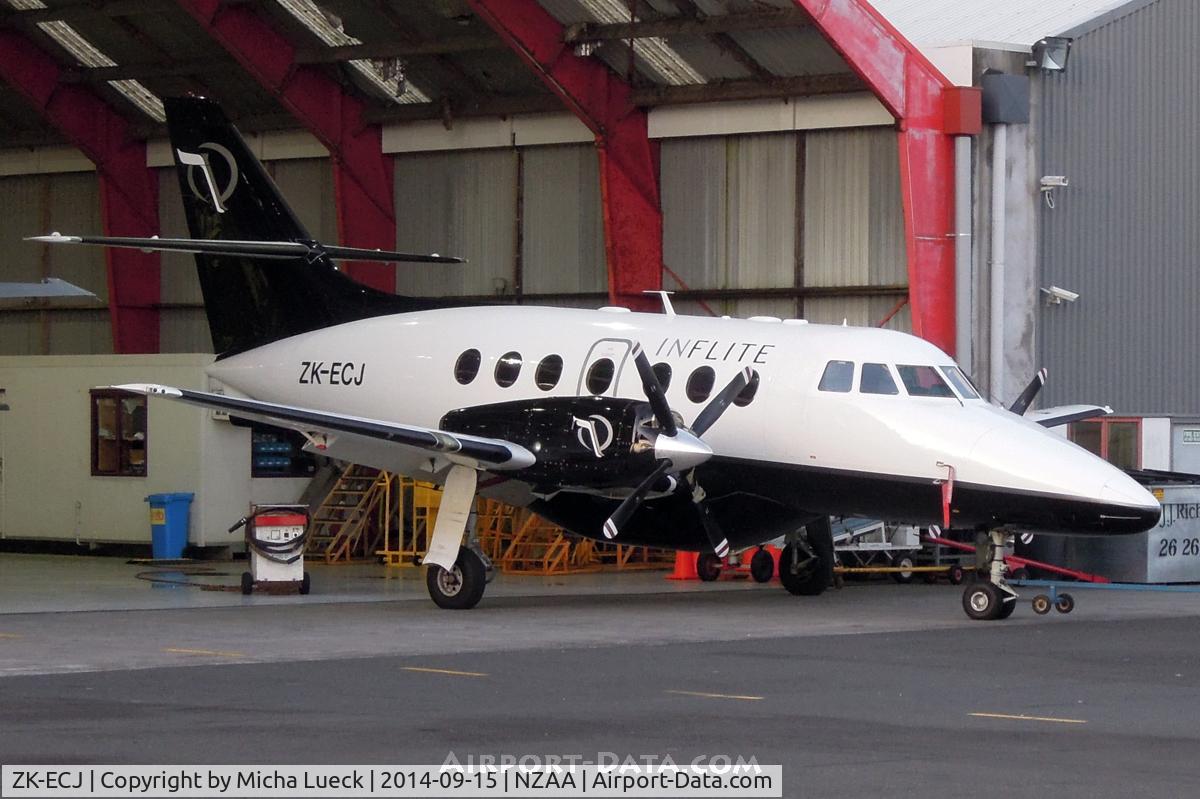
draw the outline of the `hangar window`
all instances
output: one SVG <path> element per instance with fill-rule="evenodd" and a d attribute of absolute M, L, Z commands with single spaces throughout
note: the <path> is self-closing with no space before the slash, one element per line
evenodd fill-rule
<path fill-rule="evenodd" d="M 899 393 L 898 389 L 886 364 L 864 363 L 860 380 L 860 392 L 866 394 L 879 394 L 894 395 Z"/>
<path fill-rule="evenodd" d="M 1070 440 L 1116 466 L 1125 469 L 1140 469 L 1141 431 L 1140 419 L 1103 418 L 1098 420 L 1093 420 L 1071 423 L 1068 431 Z"/>
<path fill-rule="evenodd" d="M 664 362 L 655 363 L 652 368 L 664 393 L 667 391 L 670 385 L 672 376 L 672 370 L 670 365 Z"/>
<path fill-rule="evenodd" d="M 481 362 L 481 355 L 479 350 L 475 349 L 468 349 L 460 355 L 456 363 L 454 371 L 455 377 L 458 382 L 463 385 L 467 385 L 473 381 L 477 375 Z"/>
<path fill-rule="evenodd" d="M 695 403 L 700 403 L 707 400 L 712 390 L 715 380 L 715 372 L 711 366 L 701 366 L 694 370 L 689 377 L 686 387 L 686 394 L 689 400 Z"/>
<path fill-rule="evenodd" d="M 593 395 L 601 395 L 610 388 L 615 372 L 615 364 L 610 358 L 601 358 L 592 364 L 587 373 L 586 384 L 589 393 Z"/>
<path fill-rule="evenodd" d="M 844 393 L 850 392 L 852 388 L 854 369 L 854 362 L 835 360 L 827 363 L 818 387 L 820 391 Z"/>
<path fill-rule="evenodd" d="M 496 383 L 501 387 L 507 388 L 514 384 L 519 376 L 523 362 L 521 354 L 515 351 L 510 351 L 501 357 L 497 362 L 494 373 Z"/>
<path fill-rule="evenodd" d="M 559 382 L 563 367 L 563 360 L 560 356 L 552 354 L 545 357 L 539 364 L 535 373 L 535 383 L 540 390 L 547 391 L 553 389 Z"/>
<path fill-rule="evenodd" d="M 90 391 L 91 405 L 92 476 L 145 476 L 147 472 L 147 397 L 116 390 L 103 389 Z"/>
<path fill-rule="evenodd" d="M 897 365 L 897 369 L 909 395 L 919 397 L 955 398 L 955 394 L 932 366 Z"/>
<path fill-rule="evenodd" d="M 753 371 L 749 382 L 738 394 L 733 401 L 734 405 L 740 407 L 744 407 L 750 404 L 753 400 L 759 387 L 760 381 L 759 372 Z"/>

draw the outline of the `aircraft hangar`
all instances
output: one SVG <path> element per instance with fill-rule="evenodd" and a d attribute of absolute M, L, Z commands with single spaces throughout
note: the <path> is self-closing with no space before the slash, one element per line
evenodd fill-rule
<path fill-rule="evenodd" d="M 0 529 L 0 687 L 0 795 L 20 795 L 10 763 L 107 763 L 127 778 L 132 764 L 251 763 L 329 787 L 338 762 L 374 779 L 400 773 L 377 764 L 638 764 L 738 761 L 782 766 L 752 790 L 668 795 L 803 795 L 881 789 L 948 793 L 962 765 L 999 779 L 1004 757 L 1027 764 L 1038 787 L 1060 786 L 1065 771 L 1092 796 L 1130 787 L 1129 767 L 1168 796 L 1197 777 L 1184 710 L 1196 683 L 1196 602 L 1186 586 L 1200 579 L 1200 372 L 1189 344 L 1196 339 L 1194 126 L 1200 100 L 1178 82 L 1192 64 L 1200 8 L 1181 0 L 0 0 Z M 986 584 L 989 560 L 927 543 L 937 527 L 869 527 L 834 518 L 840 568 L 835 589 L 807 598 L 757 585 L 751 556 L 764 551 L 778 587 L 781 549 L 748 549 L 705 576 L 705 557 L 584 538 L 484 493 L 504 476 L 478 466 L 481 498 L 464 518 L 489 558 L 487 598 L 471 613 L 438 612 L 425 593 L 437 517 L 452 501 L 421 476 L 352 464 L 322 434 L 266 424 L 251 406 L 196 408 L 112 387 L 153 383 L 240 400 L 247 392 L 218 379 L 218 326 L 271 295 L 256 282 L 225 306 L 206 293 L 193 249 L 62 247 L 33 235 L 235 239 L 194 223 L 194 200 L 223 210 L 247 166 L 220 143 L 193 157 L 167 134 L 172 97 L 215 100 L 300 221 L 309 266 L 337 247 L 461 257 L 464 263 L 349 259 L 336 271 L 381 293 L 449 307 L 617 309 L 706 320 L 751 319 L 768 341 L 804 324 L 910 332 L 950 355 L 966 377 L 944 396 L 1038 409 L 1111 407 L 1053 430 L 1148 485 L 1168 510 L 1156 528 L 1116 543 L 1039 534 L 992 550 L 1067 568 L 1073 579 L 1172 585 L 1172 592 L 1075 591 L 1076 613 L 1030 614 L 1034 592 L 1065 596 L 1062 585 L 1025 589 L 1012 627 L 978 638 L 943 577 L 964 566 Z M 524 325 L 462 319 L 468 336 L 441 370 L 463 384 L 479 381 L 579 381 L 580 393 L 642 396 L 647 374 L 633 368 L 594 391 L 595 365 L 556 355 L 561 321 L 540 322 L 537 357 L 507 341 Z M 755 409 L 760 376 L 720 372 L 694 397 L 696 376 L 653 367 L 678 423 Z M 307 548 L 302 596 L 269 585 L 273 573 L 300 573 L 249 544 L 255 518 L 283 506 L 302 509 Z M 306 356 L 298 383 L 363 379 L 365 355 Z M 217 790 L 232 767 L 210 767 L 199 795 L 291 796 L 286 781 Z M 956 471 L 939 460 L 946 475 L 920 487 L 953 519 Z M 847 448 L 921 438 L 887 423 L 869 436 L 843 431 Z M 1049 655 L 1095 679 L 1080 695 L 1037 662 Z M 601 457 L 608 444 L 576 409 L 570 439 Z M 1138 707 L 1121 690 L 1136 668 L 1157 670 Z M 897 711 L 916 721 L 929 747 L 916 752 L 894 728 Z M 805 423 L 782 413 L 763 439 L 803 438 Z M 275 731 L 299 721 L 322 741 L 303 751 Z M 999 688 L 984 663 L 1010 662 L 1022 691 Z M 640 479 L 596 494 L 610 500 L 660 491 Z M 352 346 L 392 356 L 386 337 L 365 336 Z M 906 563 L 901 585 L 866 572 Z M 1056 754 L 1011 742 L 1039 732 Z M 1086 728 L 1094 758 L 1065 738 Z M 758 509 L 717 511 L 721 525 Z M 179 795 L 163 781 L 140 795 Z M 958 545 L 990 546 L 968 529 Z M 697 509 L 706 491 L 687 477 Z M 1106 645 L 1125 635 L 1137 652 Z"/>

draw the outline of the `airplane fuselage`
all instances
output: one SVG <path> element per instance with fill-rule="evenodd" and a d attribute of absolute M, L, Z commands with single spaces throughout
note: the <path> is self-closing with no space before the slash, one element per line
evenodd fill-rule
<path fill-rule="evenodd" d="M 893 331 L 789 322 L 511 306 L 422 311 L 361 320 L 284 339 L 215 362 L 209 374 L 227 387 L 254 399 L 450 430 L 482 405 L 541 411 L 557 425 L 552 431 L 517 420 L 492 435 L 513 438 L 536 454 L 543 447 L 596 475 L 615 458 L 629 458 L 616 408 L 646 399 L 630 353 L 639 342 L 664 383 L 669 404 L 689 425 L 711 397 L 744 367 L 755 371 L 755 385 L 702 437 L 714 453 L 695 473 L 732 545 L 747 546 L 789 531 L 815 515 L 861 515 L 919 524 L 942 524 L 947 489 L 954 528 L 1012 527 L 1051 533 L 1113 534 L 1143 531 L 1157 522 L 1160 508 L 1151 495 L 1122 472 L 1044 427 L 988 403 L 946 374 L 954 360 L 926 341 Z M 580 534 L 597 538 L 622 489 L 583 480 L 555 485 L 543 472 L 535 477 L 514 472 L 481 481 L 482 491 L 531 508 Z M 665 493 L 650 498 L 621 537 L 625 541 L 703 550 L 704 534 L 680 506 L 686 498 Z M 327 454 L 419 476 L 435 476 L 440 465 L 423 456 L 403 453 L 374 462 L 333 440 Z M 552 415 L 555 399 L 594 395 L 602 399 L 560 419 Z M 912 382 L 933 372 L 936 391 L 926 392 Z M 643 461 L 630 459 L 630 469 L 644 469 Z"/>

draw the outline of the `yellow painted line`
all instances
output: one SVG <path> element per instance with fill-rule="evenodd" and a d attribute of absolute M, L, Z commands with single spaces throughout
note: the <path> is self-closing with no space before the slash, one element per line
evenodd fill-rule
<path fill-rule="evenodd" d="M 723 699 L 729 699 L 747 701 L 756 701 L 761 700 L 765 697 L 760 696 L 744 695 L 728 695 L 724 694 L 677 690 L 667 690 L 666 693 L 671 694 L 704 698 Z"/>
<path fill-rule="evenodd" d="M 0 632 L 0 639 L 19 639 L 23 637 L 19 634 L 9 633 L 4 633 Z"/>
<path fill-rule="evenodd" d="M 245 657 L 244 653 L 202 649 L 180 648 L 164 648 L 162 651 L 167 653 L 223 657 L 238 658 Z"/>
<path fill-rule="evenodd" d="M 1053 723 L 1074 724 L 1086 724 L 1087 720 L 1050 717 L 1033 716 L 1022 714 L 1017 715 L 990 713 L 975 712 L 967 715 L 974 717 L 994 719 L 1030 721 Z"/>
<path fill-rule="evenodd" d="M 419 667 L 402 667 L 403 671 L 439 674 L 452 676 L 475 677 L 488 677 L 487 673 L 460 671 L 444 669 Z"/>

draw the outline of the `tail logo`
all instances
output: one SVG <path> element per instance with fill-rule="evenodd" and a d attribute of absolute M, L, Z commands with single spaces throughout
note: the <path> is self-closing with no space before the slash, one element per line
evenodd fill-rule
<path fill-rule="evenodd" d="M 177 149 L 176 153 L 181 164 L 188 166 L 187 175 L 188 184 L 194 196 L 201 201 L 210 202 L 218 213 L 225 213 L 227 209 L 224 204 L 232 195 L 239 177 L 239 171 L 232 153 L 225 147 L 217 143 L 208 142 L 200 145 L 198 149 L 202 151 L 207 150 L 221 157 L 227 165 L 228 181 L 224 188 L 219 188 L 218 183 L 207 154 L 199 152 L 193 153 Z M 197 167 L 203 176 L 207 197 L 197 184 L 195 175 Z"/>

